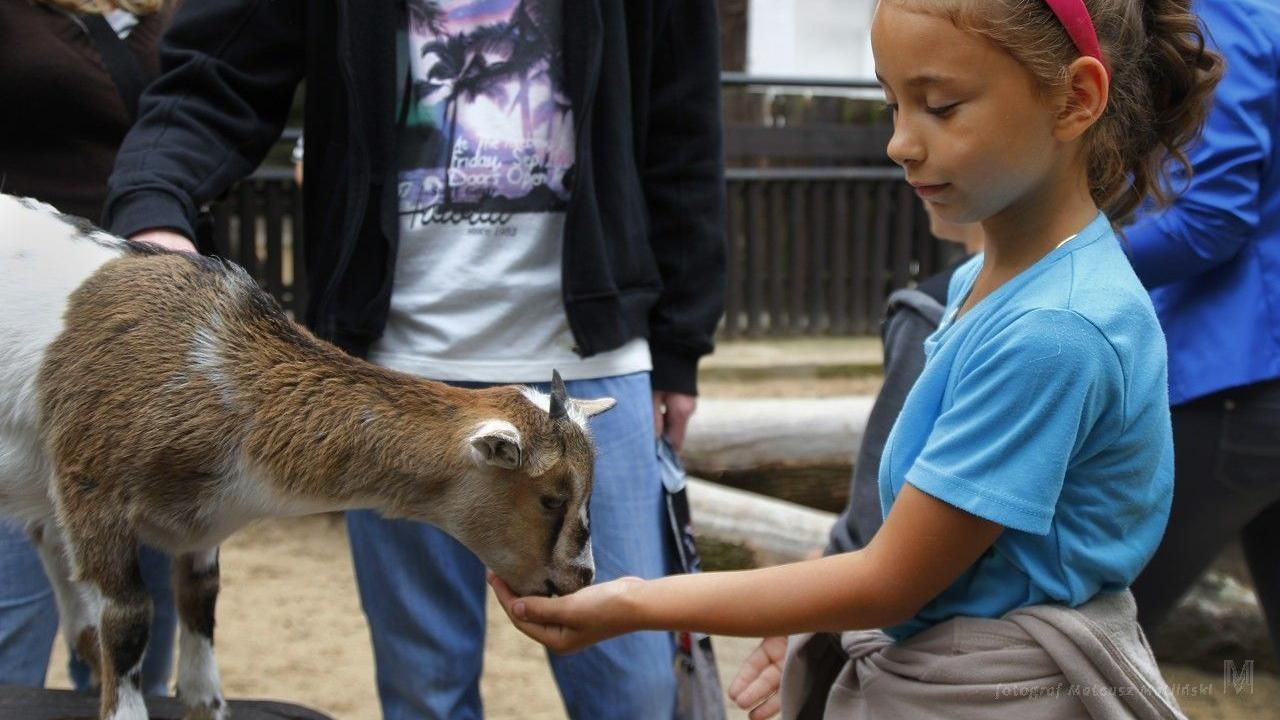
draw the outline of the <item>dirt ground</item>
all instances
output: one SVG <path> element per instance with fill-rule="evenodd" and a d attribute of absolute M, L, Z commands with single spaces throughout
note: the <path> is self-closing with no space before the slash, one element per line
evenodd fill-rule
<path fill-rule="evenodd" d="M 223 591 L 219 602 L 217 640 L 220 667 L 228 697 L 276 699 L 304 704 L 344 720 L 375 720 L 378 716 L 371 650 L 354 583 L 344 527 L 333 515 L 261 522 L 233 537 L 222 549 Z M 481 686 L 488 717 L 495 719 L 553 720 L 566 717 L 540 648 L 514 630 L 491 601 L 486 668 Z M 1169 666 L 1165 671 L 1190 718 L 1220 720 L 1280 718 L 1280 680 L 1261 673 L 1251 687 L 1238 691 L 1221 676 Z M 715 639 L 725 686 L 755 642 L 736 638 Z M 59 641 L 49 677 L 51 687 L 68 687 L 64 655 Z M 746 718 L 744 713 L 733 711 L 731 718 Z"/>

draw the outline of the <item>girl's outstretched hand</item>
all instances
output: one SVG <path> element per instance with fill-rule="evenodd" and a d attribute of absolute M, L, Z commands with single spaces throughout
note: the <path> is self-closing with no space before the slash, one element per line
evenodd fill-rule
<path fill-rule="evenodd" d="M 576 652 L 601 641 L 640 628 L 634 612 L 628 603 L 628 591 L 645 582 L 640 578 L 628 577 L 584 588 L 570 595 L 555 598 L 535 597 L 518 598 L 503 581 L 490 571 L 487 578 L 510 621 L 523 633 L 557 653 L 566 654 Z"/>
<path fill-rule="evenodd" d="M 778 714 L 781 709 L 779 692 L 788 639 L 784 636 L 765 637 L 743 664 L 728 690 L 729 696 L 739 708 L 749 711 L 749 720 L 766 720 Z"/>

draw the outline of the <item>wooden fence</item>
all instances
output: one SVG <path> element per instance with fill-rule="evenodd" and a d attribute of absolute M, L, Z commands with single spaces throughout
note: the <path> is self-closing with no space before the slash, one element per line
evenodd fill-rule
<path fill-rule="evenodd" d="M 201 247 L 201 251 L 227 258 L 241 265 L 296 318 L 302 318 L 307 300 L 306 276 L 301 245 L 294 240 L 302 236 L 302 206 L 301 191 L 294 182 L 292 170 L 279 168 L 262 168 L 250 178 L 238 184 L 222 199 L 212 206 L 213 229 L 209 247 Z"/>
<path fill-rule="evenodd" d="M 726 338 L 771 336 L 876 334 L 886 295 L 891 291 L 934 273 L 955 256 L 929 234 L 927 216 L 897 168 L 786 169 L 737 169 L 728 171 L 728 290 L 721 332 Z"/>

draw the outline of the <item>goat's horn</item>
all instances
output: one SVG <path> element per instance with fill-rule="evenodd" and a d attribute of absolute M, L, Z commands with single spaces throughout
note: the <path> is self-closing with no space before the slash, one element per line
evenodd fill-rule
<path fill-rule="evenodd" d="M 550 416 L 552 420 L 558 420 L 567 417 L 567 409 L 569 400 L 566 388 L 558 370 L 553 370 L 552 389 L 550 397 L 549 410 Z"/>

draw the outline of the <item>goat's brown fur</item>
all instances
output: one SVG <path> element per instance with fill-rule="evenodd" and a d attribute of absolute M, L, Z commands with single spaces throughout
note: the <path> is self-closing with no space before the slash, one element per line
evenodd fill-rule
<path fill-rule="evenodd" d="M 0 197 L 1 243 L 55 279 L 36 288 L 65 305 L 60 333 L 47 332 L 52 310 L 41 310 L 36 321 L 0 311 L 0 329 L 33 344 L 30 350 L 0 358 L 15 376 L 0 403 L 10 427 L 9 482 L 0 482 L 0 506 L 29 521 L 47 569 L 73 574 L 81 584 L 58 582 L 59 606 L 82 620 L 70 642 L 101 676 L 103 718 L 143 718 L 138 674 L 152 610 L 138 570 L 137 543 L 145 542 L 174 554 L 174 579 L 184 654 L 194 647 L 196 661 L 181 664 L 178 687 L 191 717 L 226 718 L 212 653 L 214 607 L 218 590 L 217 545 L 252 518 L 350 508 L 371 508 L 390 516 L 430 521 L 456 537 L 521 593 L 571 592 L 592 580 L 587 512 L 594 455 L 584 418 L 609 408 L 613 401 L 569 401 L 560 384 L 547 409 L 544 397 L 522 388 L 460 389 L 374 366 L 345 354 L 297 325 L 237 266 L 220 260 L 167 253 L 115 239 L 28 201 Z M 40 510 L 38 487 L 47 465 L 54 509 Z M 65 247 L 49 251 L 49 241 L 97 247 L 98 262 Z M 63 252 L 84 280 L 58 280 Z M 64 238 L 21 238 L 12 228 Z"/>
<path fill-rule="evenodd" d="M 350 357 L 291 322 L 240 270 L 216 260 L 162 254 L 126 256 L 106 264 L 73 294 L 65 317 L 66 329 L 48 349 L 41 376 L 45 438 L 53 458 L 62 522 L 74 535 L 98 541 L 77 551 L 92 566 L 95 550 L 142 539 L 164 547 L 192 549 L 220 539 L 208 516 L 238 462 L 254 469 L 283 496 L 324 507 L 374 506 L 389 515 L 425 518 L 485 535 L 498 518 L 511 519 L 514 508 L 536 503 L 538 495 L 573 496 L 568 475 L 550 471 L 562 465 L 590 469 L 593 450 L 586 435 L 570 423 L 556 423 L 514 387 L 465 390 L 387 370 Z M 521 449 L 533 466 L 495 473 L 512 477 L 469 489 L 463 506 L 445 493 L 456 479 L 475 472 L 470 457 L 461 451 L 477 425 L 494 416 L 511 422 L 531 446 Z M 546 482 L 518 481 L 526 473 Z"/>

